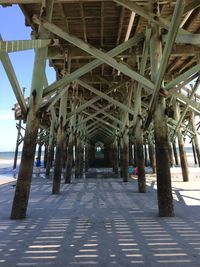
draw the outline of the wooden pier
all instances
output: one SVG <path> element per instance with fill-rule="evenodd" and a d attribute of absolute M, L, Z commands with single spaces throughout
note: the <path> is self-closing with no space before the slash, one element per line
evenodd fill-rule
<path fill-rule="evenodd" d="M 200 51 L 200 1 L 188 0 L 172 0 L 168 1 L 148 0 L 116 0 L 112 1 L 92 0 L 75 1 L 69 0 L 0 0 L 0 4 L 5 7 L 18 4 L 24 15 L 26 26 L 33 28 L 30 40 L 0 41 L 0 58 L 10 81 L 17 100 L 15 107 L 15 120 L 24 120 L 26 124 L 21 162 L 11 214 L 11 219 L 21 219 L 26 217 L 37 143 L 45 148 L 45 156 L 46 176 L 50 176 L 50 169 L 54 158 L 54 166 L 52 194 L 60 194 L 61 175 L 64 175 L 65 183 L 71 183 L 72 168 L 75 168 L 75 178 L 81 178 L 88 168 L 95 167 L 98 143 L 105 159 L 99 162 L 113 168 L 113 173 L 121 175 L 122 182 L 128 182 L 128 166 L 134 162 L 138 169 L 138 192 L 146 193 L 145 164 L 149 162 L 157 177 L 158 209 L 159 216 L 166 217 L 174 216 L 170 167 L 178 163 L 176 141 L 178 145 L 184 182 L 189 180 L 187 159 L 185 153 L 184 141 L 186 136 L 191 142 L 196 160 L 200 167 L 200 150 L 198 138 L 199 134 L 200 96 L 198 95 L 200 67 L 199 55 Z M 25 99 L 9 58 L 8 53 L 35 48 L 35 58 L 30 96 Z M 56 73 L 57 81 L 48 85 L 45 69 L 47 60 Z M 17 146 L 22 138 L 19 132 Z"/>

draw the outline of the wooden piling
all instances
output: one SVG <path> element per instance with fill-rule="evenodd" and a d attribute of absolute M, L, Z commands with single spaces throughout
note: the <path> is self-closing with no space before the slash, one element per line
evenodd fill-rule
<path fill-rule="evenodd" d="M 159 217 L 170 217 L 174 216 L 173 201 L 171 185 L 170 163 L 169 158 L 169 148 L 168 139 L 167 124 L 165 116 L 165 99 L 162 97 L 160 97 L 157 102 L 156 110 L 154 116 L 154 132 L 155 136 L 156 158 L 156 162 L 157 184 L 157 191 L 158 199 Z"/>
<path fill-rule="evenodd" d="M 64 127 L 66 122 L 66 114 L 67 102 L 68 92 L 65 92 L 60 101 L 59 118 L 59 124 L 57 136 L 56 148 L 56 152 L 55 163 L 53 181 L 52 194 L 59 194 L 60 192 L 61 174 L 62 174 L 63 158 L 64 145 L 65 137 L 65 131 Z"/>
<path fill-rule="evenodd" d="M 199 167 L 200 167 L 200 146 L 199 141 L 197 136 L 198 136 L 197 130 L 196 128 L 195 119 L 194 112 L 191 112 L 190 118 L 190 122 L 191 128 L 194 133 L 193 139 L 194 145 L 195 150 L 196 154 Z"/>
<path fill-rule="evenodd" d="M 32 173 L 34 164 L 34 159 L 38 130 L 40 122 L 37 113 L 41 103 L 43 91 L 44 77 L 46 61 L 48 47 L 44 47 L 46 48 L 37 49 L 35 53 L 35 60 L 33 73 L 32 80 L 30 100 L 29 106 L 29 110 L 27 118 L 27 123 L 25 133 L 21 162 L 19 170 L 18 178 L 16 186 L 15 195 L 13 201 L 12 209 L 11 214 L 11 219 L 22 219 L 26 217 L 26 213 L 28 204 L 30 190 L 32 177 Z M 45 9 L 45 13 L 47 20 L 51 21 L 54 0 L 47 0 L 47 4 Z M 48 38 L 49 34 L 46 30 L 41 27 L 39 29 L 39 34 L 40 38 Z"/>
<path fill-rule="evenodd" d="M 151 138 L 148 138 L 148 144 L 149 154 L 150 164 L 152 169 L 152 173 L 156 173 L 156 164 L 155 153 L 155 149 L 153 141 Z"/>
<path fill-rule="evenodd" d="M 50 171 L 53 158 L 52 159 L 52 155 L 54 151 L 52 153 L 52 150 L 54 150 L 54 129 L 55 123 L 53 119 L 52 118 L 51 123 L 49 137 L 48 149 L 47 156 L 46 171 L 46 176 L 49 176 L 50 175 Z"/>
<path fill-rule="evenodd" d="M 116 139 L 113 144 L 113 172 L 116 174 L 118 174 L 118 163 L 119 165 L 118 156 L 118 143 L 117 139 Z"/>
<path fill-rule="evenodd" d="M 156 104 L 155 108 L 153 122 L 154 120 L 154 133 L 156 152 L 156 163 L 157 185 L 158 207 L 160 217 L 170 217 L 174 216 L 173 199 L 172 195 L 171 178 L 169 158 L 168 141 L 168 135 L 167 122 L 165 113 L 166 105 L 164 97 L 158 95 L 156 99 Z M 151 78 L 153 82 L 157 81 L 158 69 L 159 71 L 162 52 L 162 48 L 160 40 L 160 31 L 159 27 L 155 23 L 151 23 L 151 27 L 152 31 L 150 42 L 150 51 L 151 73 Z M 154 12 L 157 17 L 158 14 L 158 5 L 157 1 L 150 1 L 150 11 Z"/>
<path fill-rule="evenodd" d="M 137 160 L 138 176 L 138 191 L 141 193 L 145 193 L 146 191 L 146 187 L 145 170 L 145 165 L 143 147 L 143 132 L 141 122 L 139 118 L 138 119 L 136 124 L 135 135 L 135 140 L 136 156 Z"/>
<path fill-rule="evenodd" d="M 176 147 L 176 143 L 175 139 L 172 143 L 173 150 L 176 167 L 177 166 L 179 165 L 179 161 Z"/>
<path fill-rule="evenodd" d="M 128 129 L 125 129 L 125 132 L 123 138 L 123 148 L 122 152 L 123 156 L 122 167 L 123 182 L 128 182 L 129 175 L 128 171 L 129 163 L 129 142 Z"/>
<path fill-rule="evenodd" d="M 186 153 L 184 145 L 184 142 L 182 134 L 180 127 L 177 131 L 177 133 L 179 149 L 180 160 L 182 172 L 183 180 L 185 182 L 189 181 L 188 164 Z M 179 104 L 174 101 L 174 108 L 175 110 L 174 115 L 176 120 L 178 121 L 180 117 L 180 109 Z"/>
<path fill-rule="evenodd" d="M 68 144 L 67 151 L 67 159 L 66 163 L 65 178 L 65 184 L 67 184 L 71 183 L 72 173 L 72 169 L 73 153 L 73 134 L 74 133 L 70 132 Z"/>

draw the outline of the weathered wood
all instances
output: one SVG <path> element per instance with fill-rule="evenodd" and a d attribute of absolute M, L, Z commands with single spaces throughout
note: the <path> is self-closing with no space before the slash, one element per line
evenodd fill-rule
<path fill-rule="evenodd" d="M 141 75 L 127 66 L 119 62 L 118 62 L 113 58 L 107 54 L 84 42 L 80 39 L 71 35 L 66 32 L 65 32 L 54 24 L 50 23 L 49 22 L 44 20 L 40 20 L 37 16 L 33 15 L 33 20 L 36 24 L 41 25 L 47 29 L 48 30 L 62 38 L 87 52 L 103 62 L 116 69 L 133 79 L 141 83 L 145 86 L 153 89 L 153 85 L 152 82 L 145 77 Z"/>
<path fill-rule="evenodd" d="M 148 154 L 147 147 L 146 139 L 144 139 L 144 156 L 145 162 L 145 166 L 148 166 L 148 162 L 149 162 L 148 158 Z"/>
<path fill-rule="evenodd" d="M 39 142 L 38 146 L 37 157 L 40 162 L 41 162 L 42 146 L 43 146 L 42 142 Z"/>
<path fill-rule="evenodd" d="M 60 192 L 60 187 L 62 170 L 63 162 L 64 140 L 65 142 L 65 130 L 64 128 L 65 124 L 66 112 L 67 100 L 68 92 L 66 91 L 60 101 L 59 120 L 59 125 L 57 135 L 56 150 L 55 163 L 53 181 L 52 194 L 59 194 Z"/>
<path fill-rule="evenodd" d="M 133 165 L 133 145 L 131 141 L 130 140 L 129 138 L 129 165 Z"/>
<path fill-rule="evenodd" d="M 52 40 L 54 39 L 48 40 L 46 39 L 42 40 L 35 39 L 37 40 L 24 40 L 6 41 L 0 41 L 0 53 L 3 52 L 9 53 L 10 52 L 22 51 L 32 49 L 37 49 L 48 46 L 53 45 L 58 45 L 58 40 Z"/>
<path fill-rule="evenodd" d="M 48 152 L 47 157 L 46 172 L 46 176 L 49 176 L 50 174 L 51 164 L 53 159 L 52 158 L 52 150 L 54 150 L 54 127 L 55 123 L 53 119 L 52 118 L 51 123 L 49 137 Z"/>
<path fill-rule="evenodd" d="M 0 58 L 3 66 L 6 72 L 11 85 L 14 93 L 19 104 L 21 109 L 21 111 L 24 117 L 26 117 L 27 113 L 27 106 L 22 92 L 18 81 L 13 67 L 8 54 L 5 52 L 0 52 Z M 2 40 L 1 34 L 0 36 L 0 40 Z"/>
<path fill-rule="evenodd" d="M 76 150 L 75 167 L 75 178 L 82 178 L 83 174 L 83 159 L 82 142 L 80 136 L 77 136 Z"/>
<path fill-rule="evenodd" d="M 84 159 L 85 165 L 85 173 L 88 172 L 88 167 L 89 169 L 88 162 L 88 145 L 89 144 L 85 143 L 85 161 Z"/>
<path fill-rule="evenodd" d="M 152 173 L 156 173 L 156 164 L 155 153 L 155 149 L 154 144 L 151 139 L 149 140 L 148 141 L 149 154 L 151 169 L 152 167 Z"/>
<path fill-rule="evenodd" d="M 179 147 L 179 151 L 181 166 L 182 170 L 183 180 L 185 182 L 189 181 L 188 169 L 188 165 L 186 153 L 184 146 L 184 143 L 182 133 L 180 128 L 177 129 L 177 134 Z M 174 115 L 176 120 L 179 121 L 180 115 L 180 110 L 179 105 L 178 103 L 174 103 L 175 109 Z"/>
<path fill-rule="evenodd" d="M 43 167 L 46 168 L 47 161 L 48 151 L 48 146 L 45 142 L 44 149 L 44 154 Z"/>
<path fill-rule="evenodd" d="M 135 135 L 135 145 L 137 162 L 138 174 L 138 191 L 141 193 L 145 193 L 146 191 L 146 187 L 145 170 L 145 166 L 143 148 L 143 132 L 141 122 L 139 118 L 136 124 Z"/>
<path fill-rule="evenodd" d="M 157 103 L 156 111 L 154 115 L 154 130 L 156 150 L 156 161 L 157 183 L 158 192 L 157 190 L 158 199 L 159 215 L 161 217 L 169 217 L 174 216 L 173 201 L 171 185 L 171 177 L 170 170 L 168 137 L 167 134 L 167 125 L 165 116 L 164 112 L 165 108 L 165 100 L 161 96 Z"/>
<path fill-rule="evenodd" d="M 175 139 L 172 143 L 174 156 L 176 166 L 180 165 L 179 164 L 179 161 L 176 147 L 176 142 Z"/>
<path fill-rule="evenodd" d="M 67 150 L 67 159 L 66 163 L 65 178 L 65 184 L 67 184 L 71 183 L 72 174 L 72 170 L 73 154 L 73 133 L 71 132 L 69 136 L 69 138 Z"/>
<path fill-rule="evenodd" d="M 19 121 L 17 135 L 16 146 L 14 160 L 13 169 L 16 169 L 17 163 L 18 152 L 20 141 L 20 137 L 21 125 L 22 121 L 20 119 Z"/>
<path fill-rule="evenodd" d="M 200 147 L 198 137 L 198 135 L 195 122 L 195 117 L 193 112 L 192 111 L 190 118 L 190 122 L 192 131 L 194 132 L 193 141 L 195 149 L 198 162 L 198 163 L 200 167 Z"/>
<path fill-rule="evenodd" d="M 169 155 L 170 167 L 173 167 L 174 163 L 173 157 L 172 146 L 170 140 L 168 140 L 168 143 Z"/>
<path fill-rule="evenodd" d="M 167 39 L 166 44 L 164 48 L 163 54 L 161 58 L 159 63 L 159 67 L 157 68 L 156 75 L 154 75 L 154 78 L 155 86 L 151 100 L 149 109 L 146 121 L 145 122 L 145 127 L 148 127 L 151 121 L 151 118 L 155 110 L 156 106 L 156 101 L 160 91 L 164 76 L 167 66 L 168 61 L 172 48 L 174 42 L 178 31 L 182 13 L 183 13 L 185 0 L 177 0 L 172 19 L 169 30 L 167 35 Z"/>
<path fill-rule="evenodd" d="M 118 159 L 119 161 L 118 152 L 118 142 L 116 138 L 113 144 L 113 172 L 116 174 L 118 174 L 118 166 L 119 164 Z"/>
<path fill-rule="evenodd" d="M 166 106 L 164 97 L 159 96 L 152 99 L 157 99 L 155 111 L 154 116 L 154 132 L 156 152 L 156 162 L 157 184 L 158 208 L 160 217 L 169 217 L 174 216 L 173 199 L 172 194 L 171 181 L 170 166 L 169 162 L 168 141 L 167 121 L 166 119 L 165 110 Z M 159 37 L 159 31 L 158 27 L 154 24 L 152 24 L 152 36 L 150 42 L 151 76 L 153 81 L 158 81 L 156 82 L 157 88 L 155 89 L 160 90 L 159 86 L 161 85 L 160 80 L 163 75 L 163 72 L 167 64 L 162 65 L 158 76 L 158 72 L 159 64 L 163 64 L 163 59 L 161 62 L 161 47 Z M 154 7 L 153 5 L 149 8 L 154 8 L 155 16 L 157 11 L 156 2 Z M 170 44 L 166 51 L 165 57 L 171 48 Z M 171 30 L 174 29 L 172 25 Z M 156 94 L 153 95 L 156 96 Z"/>
<path fill-rule="evenodd" d="M 128 132 L 126 129 L 125 131 L 122 142 L 123 142 L 123 146 L 122 153 L 123 154 L 122 161 L 122 174 L 123 182 L 128 182 L 129 174 L 128 174 L 129 158 L 129 139 Z"/>
<path fill-rule="evenodd" d="M 31 184 L 33 167 L 37 136 L 39 125 L 39 119 L 37 115 L 38 108 L 39 108 L 41 103 L 43 90 L 44 78 L 46 60 L 47 52 L 47 48 L 41 48 L 36 51 L 35 56 L 35 60 L 33 74 L 32 78 L 31 93 L 29 108 L 29 110 L 27 118 L 27 122 L 24 140 L 24 144 L 22 152 L 22 156 L 21 161 L 16 188 L 11 214 L 11 219 L 22 219 L 26 217 L 26 213 L 28 205 L 29 196 Z M 51 20 L 54 0 L 47 0 L 46 17 L 47 19 Z M 48 32 L 41 27 L 39 33 L 41 38 L 48 39 Z"/>
<path fill-rule="evenodd" d="M 194 141 L 192 139 L 191 145 L 192 143 L 192 148 L 194 160 L 194 164 L 197 164 L 197 159 L 195 147 Z"/>

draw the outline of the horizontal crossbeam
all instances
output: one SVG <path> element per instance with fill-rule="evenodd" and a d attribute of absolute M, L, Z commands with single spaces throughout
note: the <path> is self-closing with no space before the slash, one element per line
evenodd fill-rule
<path fill-rule="evenodd" d="M 0 52 L 8 52 L 6 53 L 13 52 L 27 50 L 33 49 L 37 49 L 48 46 L 58 45 L 58 40 L 56 39 L 46 39 L 44 40 L 38 39 L 36 40 L 25 40 L 7 41 L 0 41 Z"/>

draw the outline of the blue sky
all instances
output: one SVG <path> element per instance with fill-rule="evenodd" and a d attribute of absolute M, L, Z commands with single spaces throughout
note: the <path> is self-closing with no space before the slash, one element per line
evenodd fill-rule
<path fill-rule="evenodd" d="M 13 151 L 15 150 L 17 131 L 15 126 L 17 121 L 14 120 L 14 113 L 12 110 L 16 101 L 16 99 L 9 81 L 2 65 L 0 61 L 0 151 Z M 0 33 L 2 36 L 3 40 L 30 40 L 31 27 L 25 27 L 25 20 L 23 15 L 21 11 L 17 5 L 11 5 L 13 6 L 4 8 L 0 5 Z M 9 56 L 15 71 L 18 80 L 21 88 L 26 87 L 25 96 L 29 96 L 30 88 L 31 84 L 32 74 L 34 59 L 34 50 L 28 50 L 28 51 L 9 53 Z M 55 73 L 54 69 L 49 67 L 48 61 L 46 71 L 49 83 L 52 83 L 55 79 Z"/>

